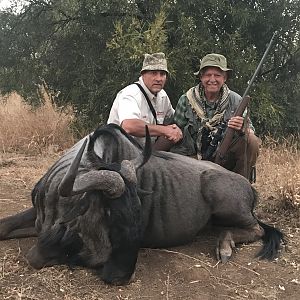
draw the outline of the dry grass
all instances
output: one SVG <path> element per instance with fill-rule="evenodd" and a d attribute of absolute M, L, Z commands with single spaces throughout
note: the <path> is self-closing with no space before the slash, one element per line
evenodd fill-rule
<path fill-rule="evenodd" d="M 262 198 L 266 199 L 262 205 L 265 205 L 265 209 L 272 211 L 278 211 L 283 214 L 294 214 L 299 215 L 298 222 L 298 227 L 300 223 L 300 152 L 298 148 L 299 137 L 292 137 L 287 140 L 279 142 L 269 137 L 265 139 L 257 166 L 257 174 L 258 172 L 257 184 Z"/>
<path fill-rule="evenodd" d="M 0 152 L 20 152 L 28 154 L 34 154 L 61 150 L 73 144 L 74 140 L 73 136 L 70 130 L 70 125 L 74 117 L 70 107 L 60 111 L 52 102 L 51 98 L 47 93 L 43 93 L 43 100 L 44 104 L 35 110 L 24 102 L 22 98 L 17 94 L 13 93 L 6 99 L 0 98 Z"/>

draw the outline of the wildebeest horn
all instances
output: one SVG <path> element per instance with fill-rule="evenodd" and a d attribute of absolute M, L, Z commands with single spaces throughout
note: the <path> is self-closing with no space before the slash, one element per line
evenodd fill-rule
<path fill-rule="evenodd" d="M 149 131 L 147 124 L 145 127 L 146 135 L 146 140 L 145 145 L 143 151 L 143 153 L 134 159 L 130 161 L 126 160 L 122 161 L 121 165 L 121 169 L 120 172 L 128 181 L 136 184 L 137 182 L 136 173 L 137 169 L 138 169 L 144 165 L 149 159 L 151 155 L 152 151 L 151 143 L 151 139 Z"/>
<path fill-rule="evenodd" d="M 87 143 L 87 139 L 86 138 L 82 145 L 73 161 L 58 187 L 59 194 L 64 197 L 70 196 L 72 194 L 74 182 L 77 175 L 77 173 L 80 163 L 83 153 Z"/>
<path fill-rule="evenodd" d="M 120 174 L 114 171 L 104 170 L 92 170 L 86 173 L 77 176 L 78 170 L 80 163 L 85 147 L 87 143 L 87 138 L 83 143 L 75 158 L 69 168 L 67 172 L 61 182 L 58 188 L 59 193 L 61 196 L 66 197 L 86 192 L 92 190 L 103 190 L 106 194 L 112 198 L 117 198 L 124 192 L 125 188 L 125 184 Z"/>
<path fill-rule="evenodd" d="M 115 171 L 103 170 L 92 170 L 84 174 L 78 176 L 75 180 L 72 192 L 72 195 L 74 195 L 82 193 L 93 190 L 100 190 L 105 192 L 105 194 L 111 198 L 116 198 L 122 195 L 125 190 L 125 184 L 123 179 L 121 175 Z"/>
<path fill-rule="evenodd" d="M 136 170 L 143 166 L 149 159 L 152 153 L 151 139 L 148 126 L 146 124 L 145 128 L 146 134 L 146 139 L 145 144 L 142 155 L 140 155 L 136 158 L 132 160 L 131 161 L 134 166 Z"/>

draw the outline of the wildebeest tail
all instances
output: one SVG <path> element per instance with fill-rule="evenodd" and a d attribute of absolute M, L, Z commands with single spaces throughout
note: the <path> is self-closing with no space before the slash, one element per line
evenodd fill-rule
<path fill-rule="evenodd" d="M 258 220 L 257 220 L 259 224 L 264 230 L 265 234 L 262 238 L 264 244 L 262 248 L 256 256 L 260 258 L 261 259 L 266 259 L 271 260 L 277 257 L 279 251 L 282 243 L 285 243 L 284 237 L 283 233 L 279 230 L 262 222 Z"/>

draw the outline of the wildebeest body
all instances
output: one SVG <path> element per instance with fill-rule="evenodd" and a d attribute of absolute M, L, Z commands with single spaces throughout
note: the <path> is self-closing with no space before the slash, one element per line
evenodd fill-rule
<path fill-rule="evenodd" d="M 156 191 L 150 196 L 146 196 L 142 197 L 144 227 L 145 226 L 144 242 L 146 246 L 164 246 L 177 245 L 189 241 L 195 237 L 201 228 L 206 224 L 212 215 L 216 217 L 227 216 L 224 220 L 226 226 L 235 226 L 234 221 L 239 225 L 250 226 L 256 224 L 251 211 L 255 201 L 253 190 L 247 181 L 238 176 L 238 183 L 236 174 L 232 173 L 228 174 L 226 170 L 210 162 L 199 161 L 169 153 L 164 154 L 168 161 L 166 164 L 164 159 L 153 157 L 146 167 L 139 171 L 143 174 L 138 174 L 138 178 L 148 178 L 139 181 L 141 189 Z"/>
<path fill-rule="evenodd" d="M 263 227 L 273 233 L 272 237 L 267 237 L 265 243 L 274 245 L 262 256 L 273 257 L 277 252 L 282 236 L 279 231 L 257 221 L 253 213 L 256 200 L 256 192 L 245 178 L 229 171 L 211 162 L 201 161 L 171 153 L 161 152 L 154 153 L 146 164 L 137 170 L 137 185 L 131 181 L 131 177 L 124 165 L 124 160 L 134 160 L 141 155 L 142 148 L 118 126 L 109 125 L 95 131 L 90 137 L 87 148 L 83 145 L 84 139 L 79 142 L 56 162 L 36 185 L 32 193 L 34 210 L 30 210 L 38 236 L 38 243 L 28 254 L 28 261 L 37 268 L 58 263 L 78 264 L 101 270 L 102 278 L 108 282 L 122 283 L 128 281 L 134 270 L 138 251 L 141 246 L 152 247 L 164 247 L 182 244 L 192 240 L 210 219 L 223 226 L 234 227 L 230 232 L 226 231 L 220 240 L 218 252 L 222 259 L 230 256 L 234 242 L 244 242 L 257 240 L 264 235 Z M 61 183 L 80 148 L 83 152 L 70 196 L 61 196 L 66 192 L 61 190 Z M 8 238 L 18 236 L 13 232 L 22 226 L 12 217 L 0 221 L 0 238 Z M 96 175 L 102 177 L 100 190 L 97 185 L 86 188 Z M 120 178 L 125 182 L 124 192 L 116 192 L 119 187 L 113 183 Z M 111 181 L 106 182 L 108 176 L 114 176 Z"/>

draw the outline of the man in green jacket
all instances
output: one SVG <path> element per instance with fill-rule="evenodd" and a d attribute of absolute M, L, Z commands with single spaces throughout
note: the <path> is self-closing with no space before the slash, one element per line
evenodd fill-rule
<path fill-rule="evenodd" d="M 226 82 L 232 71 L 227 66 L 227 60 L 223 55 L 212 53 L 203 57 L 200 64 L 200 69 L 195 75 L 199 76 L 200 83 L 188 90 L 185 94 L 181 96 L 176 107 L 174 117 L 174 122 L 180 127 L 183 132 L 183 140 L 174 146 L 170 151 L 190 156 L 195 156 L 199 159 L 205 158 L 211 140 L 222 123 L 226 122 L 228 127 L 233 128 L 236 132 L 234 139 L 228 153 L 228 159 L 223 167 L 242 175 L 250 180 L 251 171 L 255 165 L 258 156 L 260 140 L 254 133 L 254 129 L 250 120 L 246 115 L 232 117 L 235 111 L 242 99 L 240 95 L 228 88 Z M 215 161 L 213 155 L 209 160 Z"/>

